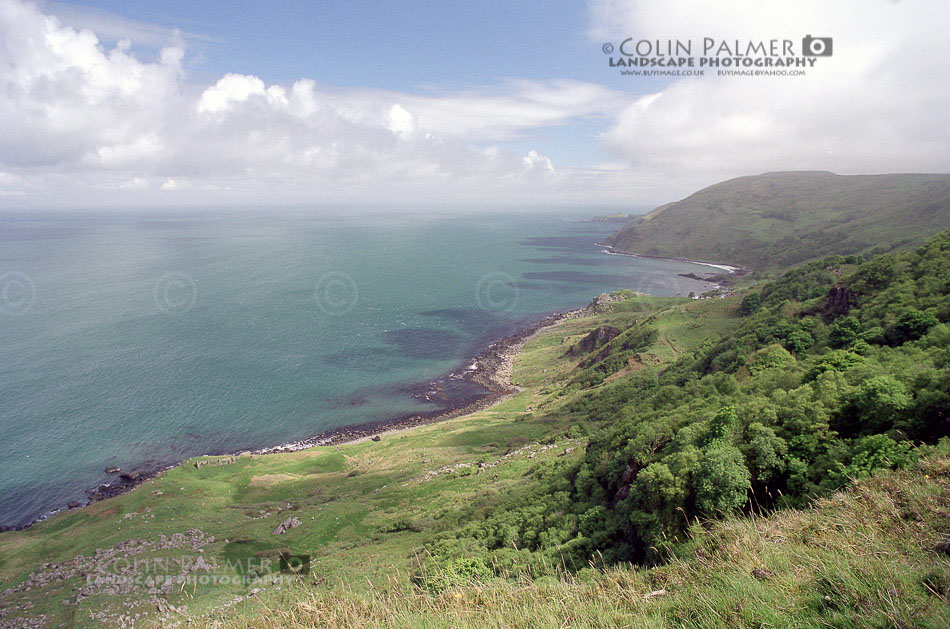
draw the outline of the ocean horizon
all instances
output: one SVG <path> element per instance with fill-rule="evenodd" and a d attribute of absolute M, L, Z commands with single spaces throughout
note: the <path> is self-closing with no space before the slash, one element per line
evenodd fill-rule
<path fill-rule="evenodd" d="M 414 385 L 429 382 L 463 365 L 487 343 L 551 312 L 583 306 L 601 292 L 627 288 L 656 295 L 684 295 L 710 289 L 710 285 L 682 274 L 711 275 L 719 270 L 691 262 L 607 255 L 598 243 L 618 225 L 592 221 L 582 212 L 541 216 L 523 213 L 451 214 L 447 213 L 318 215 L 301 210 L 232 213 L 165 211 L 150 212 L 2 213 L 0 222 L 0 526 L 21 527 L 72 502 L 85 503 L 88 490 L 116 479 L 104 469 L 157 469 L 197 455 L 267 447 L 303 439 L 332 430 L 441 408 L 411 395 Z"/>

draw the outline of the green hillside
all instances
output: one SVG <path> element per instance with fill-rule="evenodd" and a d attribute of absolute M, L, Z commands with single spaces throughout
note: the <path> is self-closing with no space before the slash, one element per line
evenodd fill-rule
<path fill-rule="evenodd" d="M 659 207 L 623 229 L 606 241 L 618 251 L 665 257 L 675 257 L 737 264 L 760 270 L 778 270 L 825 255 L 881 252 L 918 245 L 927 238 L 950 226 L 950 175 L 922 174 L 902 174 L 863 176 L 841 176 L 828 172 L 778 172 L 729 180 L 703 189 L 680 201 Z"/>
<path fill-rule="evenodd" d="M 0 533 L 0 626 L 438 626 L 854 626 L 948 626 L 950 612 L 950 429 L 950 237 L 947 230 L 913 251 L 877 256 L 823 258 L 725 299 L 650 298 L 629 293 L 608 312 L 566 320 L 533 336 L 514 364 L 513 381 L 521 391 L 495 407 L 452 420 L 355 443 L 266 456 L 202 457 L 203 465 L 186 462 L 126 494 L 52 517 L 27 530 Z M 281 571 L 281 560 L 310 557 L 309 573 Z"/>

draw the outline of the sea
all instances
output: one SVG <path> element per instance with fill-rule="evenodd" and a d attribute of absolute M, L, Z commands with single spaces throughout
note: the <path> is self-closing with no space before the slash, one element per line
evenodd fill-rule
<path fill-rule="evenodd" d="M 599 293 L 625 288 L 663 296 L 708 290 L 710 285 L 682 274 L 708 275 L 719 270 L 693 263 L 606 254 L 600 242 L 620 225 L 590 220 L 590 212 L 396 212 L 361 209 L 294 208 L 290 209 L 31 212 L 0 212 L 0 526 L 21 527 L 87 497 L 87 490 L 116 479 L 104 470 L 114 466 L 126 470 L 169 465 L 196 455 L 267 447 L 311 437 L 329 430 L 439 409 L 413 394 L 414 387 L 464 366 L 486 344 L 552 312 L 583 306 Z"/>

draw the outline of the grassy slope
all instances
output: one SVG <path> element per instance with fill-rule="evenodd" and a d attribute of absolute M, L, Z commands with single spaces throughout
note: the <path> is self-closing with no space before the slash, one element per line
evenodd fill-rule
<path fill-rule="evenodd" d="M 408 586 L 404 579 L 391 579 L 385 586 L 360 594 L 341 588 L 314 589 L 303 585 L 265 598 L 266 612 L 258 604 L 248 605 L 222 624 L 235 627 L 287 626 L 292 627 L 653 627 L 686 625 L 704 627 L 805 627 L 824 626 L 943 627 L 950 625 L 950 562 L 945 547 L 950 526 L 950 448 L 924 460 L 918 468 L 860 481 L 853 488 L 817 502 L 810 509 L 779 511 L 767 517 L 739 518 L 718 522 L 708 532 L 697 529 L 692 556 L 650 570 L 616 566 L 605 571 L 590 570 L 538 580 L 493 580 L 469 583 L 434 596 Z M 218 619 L 207 619 L 207 626 L 220 626 Z"/>
<path fill-rule="evenodd" d="M 253 557 L 277 560 L 280 550 L 314 555 L 314 573 L 357 590 L 383 585 L 390 576 L 413 566 L 413 553 L 429 536 L 451 528 L 489 507 L 504 493 L 519 487 L 531 466 L 562 455 L 566 448 L 575 448 L 566 457 L 582 456 L 584 441 L 563 436 L 571 420 L 557 411 L 572 398 L 554 396 L 571 374 L 576 361 L 563 358 L 564 350 L 595 326 L 611 323 L 623 326 L 661 306 L 674 309 L 662 315 L 665 341 L 645 351 L 657 354 L 652 363 L 672 357 L 680 347 L 711 335 L 690 319 L 702 304 L 685 300 L 635 298 L 614 314 L 564 322 L 532 339 L 518 360 L 514 380 L 525 390 L 499 406 L 454 420 L 385 436 L 381 440 L 284 454 L 240 458 L 233 464 L 196 468 L 189 462 L 143 484 L 131 493 L 50 518 L 27 530 L 0 534 L 0 590 L 22 583 L 31 572 L 44 572 L 40 564 L 68 561 L 131 539 L 155 542 L 160 534 L 168 536 L 194 529 L 216 539 L 202 548 L 201 556 L 220 563 Z M 99 589 L 76 605 L 61 602 L 74 599 L 83 579 L 77 576 L 30 591 L 0 595 L 0 610 L 25 603 L 33 607 L 0 615 L 0 622 L 21 616 L 44 617 L 47 622 L 93 623 L 91 613 L 105 612 L 112 621 L 130 613 L 159 619 L 165 595 L 150 596 L 143 587 L 114 595 Z M 189 615 L 200 616 L 249 593 L 245 585 L 198 586 L 172 592 L 166 600 Z M 199 556 L 194 548 L 158 550 L 150 546 L 134 558 Z M 279 537 L 270 534 L 279 522 L 294 515 L 304 524 Z M 715 328 L 727 328 L 734 314 L 725 311 L 709 317 Z M 499 464 L 475 474 L 479 461 Z"/>
<path fill-rule="evenodd" d="M 720 183 L 701 190 L 681 201 L 661 206 L 607 240 L 620 251 L 724 262 L 750 266 L 756 269 L 779 269 L 829 254 L 855 254 L 883 247 L 916 245 L 950 225 L 950 175 L 912 175 L 840 176 L 824 172 L 792 172 L 743 177 Z"/>

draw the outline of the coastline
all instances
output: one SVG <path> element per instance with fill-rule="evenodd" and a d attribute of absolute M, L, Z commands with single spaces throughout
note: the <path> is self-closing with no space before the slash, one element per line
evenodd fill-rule
<path fill-rule="evenodd" d="M 682 258 L 661 256 L 655 255 L 614 251 L 614 246 L 603 243 L 596 243 L 597 246 L 606 247 L 603 251 L 604 254 L 652 259 L 675 262 L 684 262 L 711 267 L 723 270 L 730 274 L 741 276 L 753 271 L 750 268 L 736 265 Z"/>
<path fill-rule="evenodd" d="M 448 380 L 464 380 L 482 387 L 485 392 L 475 400 L 449 403 L 446 407 L 427 412 L 396 416 L 362 424 L 331 429 L 301 440 L 250 450 L 231 452 L 211 452 L 195 456 L 235 456 L 246 455 L 265 456 L 271 454 L 288 453 L 318 447 L 336 446 L 361 442 L 374 437 L 449 420 L 490 408 L 506 400 L 520 390 L 511 383 L 513 361 L 527 341 L 540 331 L 565 320 L 587 316 L 594 313 L 599 298 L 595 298 L 587 306 L 548 314 L 533 323 L 489 343 L 474 357 L 464 361 L 462 366 L 440 377 L 411 387 L 412 395 L 420 399 L 426 392 Z M 24 530 L 57 514 L 82 508 L 92 503 L 127 493 L 150 479 L 158 477 L 167 470 L 182 466 L 191 458 L 151 468 L 143 467 L 120 473 L 117 481 L 86 490 L 87 501 L 51 511 L 38 517 L 24 526 L 0 528 L 0 532 L 7 530 Z"/>

